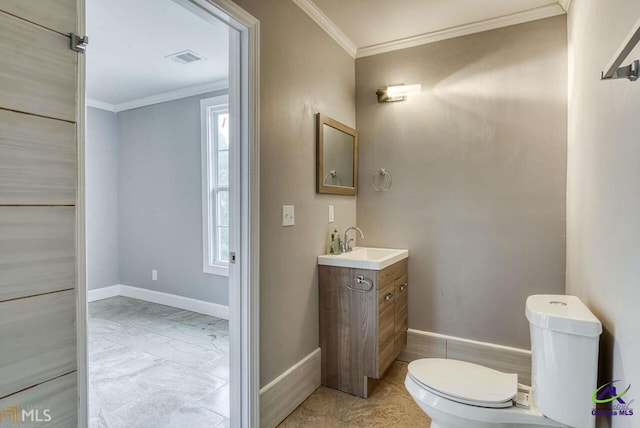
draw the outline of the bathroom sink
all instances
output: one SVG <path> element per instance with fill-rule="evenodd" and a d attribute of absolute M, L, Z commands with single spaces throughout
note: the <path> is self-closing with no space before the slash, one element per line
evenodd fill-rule
<path fill-rule="evenodd" d="M 408 257 L 408 250 L 402 249 L 369 248 L 367 247 L 355 247 L 352 251 L 343 253 L 339 255 L 322 255 L 318 257 L 318 264 L 322 265 L 373 270 L 381 270 L 395 263 Z"/>

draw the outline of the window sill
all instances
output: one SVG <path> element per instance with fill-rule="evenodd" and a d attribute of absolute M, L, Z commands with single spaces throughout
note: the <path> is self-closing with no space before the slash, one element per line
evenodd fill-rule
<path fill-rule="evenodd" d="M 205 265 L 203 268 L 203 272 L 207 274 L 209 274 L 228 277 L 229 275 L 229 268 L 228 266 L 216 265 Z"/>

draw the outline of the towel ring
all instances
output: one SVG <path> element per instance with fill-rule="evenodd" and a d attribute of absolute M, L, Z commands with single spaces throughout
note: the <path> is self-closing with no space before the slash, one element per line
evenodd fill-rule
<path fill-rule="evenodd" d="M 375 190 L 381 192 L 387 191 L 391 188 L 392 184 L 392 176 L 386 169 L 382 168 L 380 170 L 373 174 L 372 181 L 372 185 Z M 382 177 L 382 181 L 380 185 L 376 185 L 376 177 Z"/>
<path fill-rule="evenodd" d="M 337 179 L 338 183 L 338 185 L 342 186 L 342 181 L 338 174 L 337 174 L 336 170 L 331 170 L 325 177 L 323 181 L 323 184 L 327 185 L 327 179 L 330 177 L 334 179 Z"/>
<path fill-rule="evenodd" d="M 373 281 L 369 280 L 370 279 L 365 279 L 363 275 L 360 275 L 356 277 L 356 282 L 359 284 L 363 284 L 363 283 L 368 285 L 368 288 L 364 289 L 357 288 L 353 287 L 348 283 L 347 282 L 346 286 L 349 290 L 354 291 L 365 293 L 370 292 L 373 288 L 374 286 Z"/>

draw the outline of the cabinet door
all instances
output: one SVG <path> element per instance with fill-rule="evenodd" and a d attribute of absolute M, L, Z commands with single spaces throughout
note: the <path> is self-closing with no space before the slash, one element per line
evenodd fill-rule
<path fill-rule="evenodd" d="M 395 358 L 395 331 L 394 322 L 395 310 L 394 306 L 395 302 L 395 297 L 394 282 L 389 282 L 379 288 L 378 293 L 378 364 L 376 378 L 380 378 Z"/>
<path fill-rule="evenodd" d="M 320 346 L 322 355 L 321 362 L 321 385 L 364 397 L 367 393 L 363 389 L 365 376 L 374 377 L 376 373 L 377 320 L 378 322 L 376 282 L 375 275 L 370 271 L 328 266 L 319 266 L 319 293 L 320 311 L 319 316 Z M 357 281 L 361 275 L 366 282 Z"/>
<path fill-rule="evenodd" d="M 407 341 L 408 317 L 408 303 L 407 299 L 408 287 L 407 275 L 406 273 L 394 281 L 394 297 L 395 329 L 395 355 L 398 355 L 406 345 Z"/>

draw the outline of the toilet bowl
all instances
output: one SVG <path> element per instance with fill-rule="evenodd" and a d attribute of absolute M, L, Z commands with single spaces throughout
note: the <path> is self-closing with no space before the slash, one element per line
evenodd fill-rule
<path fill-rule="evenodd" d="M 415 360 L 409 364 L 405 385 L 411 396 L 428 416 L 432 419 L 431 428 L 482 428 L 511 427 L 518 428 L 553 427 L 594 428 L 596 419 L 591 413 L 592 408 L 591 395 L 596 387 L 599 336 L 602 330 L 601 323 L 577 297 L 560 295 L 534 295 L 527 299 L 525 312 L 530 325 L 532 352 L 532 387 L 517 384 L 517 374 L 508 374 L 475 364 L 454 360 L 431 358 Z"/>

